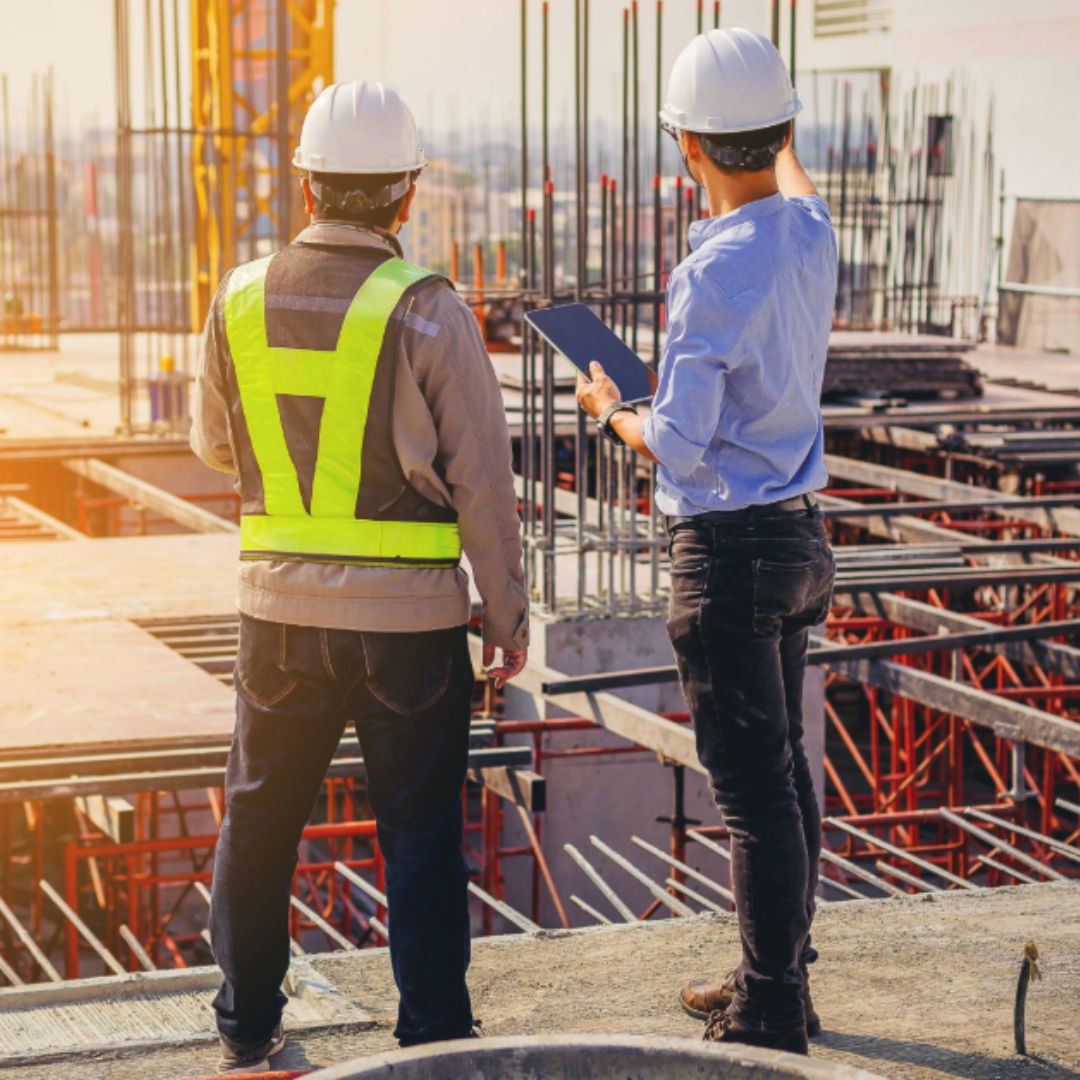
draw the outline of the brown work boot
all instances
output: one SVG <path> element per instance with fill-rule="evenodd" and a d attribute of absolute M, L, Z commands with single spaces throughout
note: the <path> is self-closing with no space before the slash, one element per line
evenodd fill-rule
<path fill-rule="evenodd" d="M 735 991 L 735 980 L 739 969 L 734 969 L 722 980 L 696 980 L 687 984 L 680 993 L 680 1003 L 686 1012 L 697 1019 L 708 1021 L 714 1012 L 725 1011 L 730 1007 Z M 808 1037 L 815 1037 L 821 1033 L 822 1025 L 811 998 L 808 973 L 803 974 L 803 999 Z"/>
<path fill-rule="evenodd" d="M 708 1021 L 714 1012 L 726 1010 L 732 1002 L 735 991 L 735 980 L 739 969 L 734 969 L 722 980 L 694 980 L 687 984 L 680 993 L 680 1001 L 684 1010 L 690 1015 L 699 1020 Z"/>
<path fill-rule="evenodd" d="M 806 1027 L 785 1033 L 777 1034 L 762 1032 L 743 1028 L 726 1011 L 716 1011 L 710 1018 L 703 1035 L 703 1040 L 707 1042 L 734 1043 L 765 1048 L 805 1056 L 809 1056 L 809 1045 Z"/>

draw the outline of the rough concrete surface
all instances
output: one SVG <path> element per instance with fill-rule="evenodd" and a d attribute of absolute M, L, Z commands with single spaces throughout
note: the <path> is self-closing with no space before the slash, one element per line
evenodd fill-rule
<path fill-rule="evenodd" d="M 812 972 L 814 995 L 826 1032 L 813 1043 L 812 1056 L 862 1068 L 894 1080 L 933 1080 L 944 1075 L 973 1080 L 1064 1080 L 1080 1074 L 1080 886 L 1047 884 L 989 891 L 834 904 L 821 911 L 814 931 L 821 958 Z M 510 936 L 475 942 L 471 982 L 476 1013 L 488 1035 L 618 1033 L 696 1038 L 702 1026 L 682 1013 L 675 996 L 684 979 L 726 972 L 737 956 L 737 928 L 731 916 L 702 917 L 556 934 L 537 939 Z M 326 978 L 377 1021 L 366 1032 L 343 1027 L 306 1033 L 273 1061 L 277 1069 L 324 1065 L 391 1049 L 396 997 L 386 953 L 367 950 L 360 954 L 328 954 L 310 958 Z M 164 1080 L 213 1074 L 217 1050 L 207 1043 L 192 1047 L 132 1048 L 22 1065 L 0 1061 L 6 1079 L 27 1080 L 73 1076 L 86 1080 Z M 1015 987 L 1024 945 L 1033 939 L 1040 949 L 1043 980 L 1031 987 L 1028 1005 L 1028 1060 L 1014 1054 L 1012 1018 Z"/>

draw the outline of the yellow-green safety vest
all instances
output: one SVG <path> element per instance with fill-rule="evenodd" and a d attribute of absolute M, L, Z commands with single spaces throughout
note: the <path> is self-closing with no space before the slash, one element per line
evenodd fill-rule
<path fill-rule="evenodd" d="M 243 559 L 270 558 L 303 561 L 445 566 L 460 561 L 461 547 L 456 522 L 363 520 L 356 517 L 362 470 L 362 451 L 376 370 L 389 322 L 407 290 L 433 275 L 398 258 L 391 258 L 372 273 L 349 305 L 335 350 L 330 352 L 269 346 L 265 310 L 265 287 L 271 256 L 234 269 L 224 301 L 225 327 L 251 447 L 262 475 L 266 513 L 241 516 L 241 547 Z M 288 448 L 277 395 L 294 395 L 324 399 L 309 513 L 302 497 L 299 478 Z"/>

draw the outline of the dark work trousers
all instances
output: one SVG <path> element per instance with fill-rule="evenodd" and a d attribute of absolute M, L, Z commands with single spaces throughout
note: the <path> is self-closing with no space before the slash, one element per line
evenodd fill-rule
<path fill-rule="evenodd" d="M 804 1026 L 800 969 L 816 957 L 809 944 L 821 846 L 821 817 L 803 744 L 802 695 L 810 626 L 824 621 L 830 607 L 835 566 L 819 509 L 769 513 L 757 507 L 729 524 L 680 523 L 670 532 L 671 594 L 668 631 L 676 656 L 682 688 L 694 723 L 698 753 L 731 837 L 731 875 L 743 953 L 730 1014 L 745 1028 L 779 1034 Z"/>
<path fill-rule="evenodd" d="M 377 822 L 378 841 L 385 860 L 391 961 L 401 1000 L 395 1036 L 405 1045 L 468 1036 L 473 1022 L 466 984 L 470 939 L 461 795 L 466 776 L 474 676 L 464 627 L 419 633 L 363 633 L 285 625 L 242 617 L 236 674 L 237 718 L 226 774 L 226 814 L 215 856 L 210 923 L 214 954 L 225 978 L 214 1003 L 221 1033 L 248 1044 L 265 1040 L 279 1022 L 286 999 L 280 988 L 289 966 L 289 899 L 302 831 L 311 816 L 330 762 L 348 723 L 355 726 L 366 768 L 367 794 Z"/>

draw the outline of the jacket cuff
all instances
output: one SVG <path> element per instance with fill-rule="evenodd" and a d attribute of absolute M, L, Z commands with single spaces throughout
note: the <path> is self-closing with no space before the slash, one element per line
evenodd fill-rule
<path fill-rule="evenodd" d="M 516 624 L 502 625 L 492 623 L 485 616 L 482 621 L 482 639 L 484 644 L 506 650 L 521 650 L 527 648 L 529 644 L 529 616 L 527 610 Z"/>

